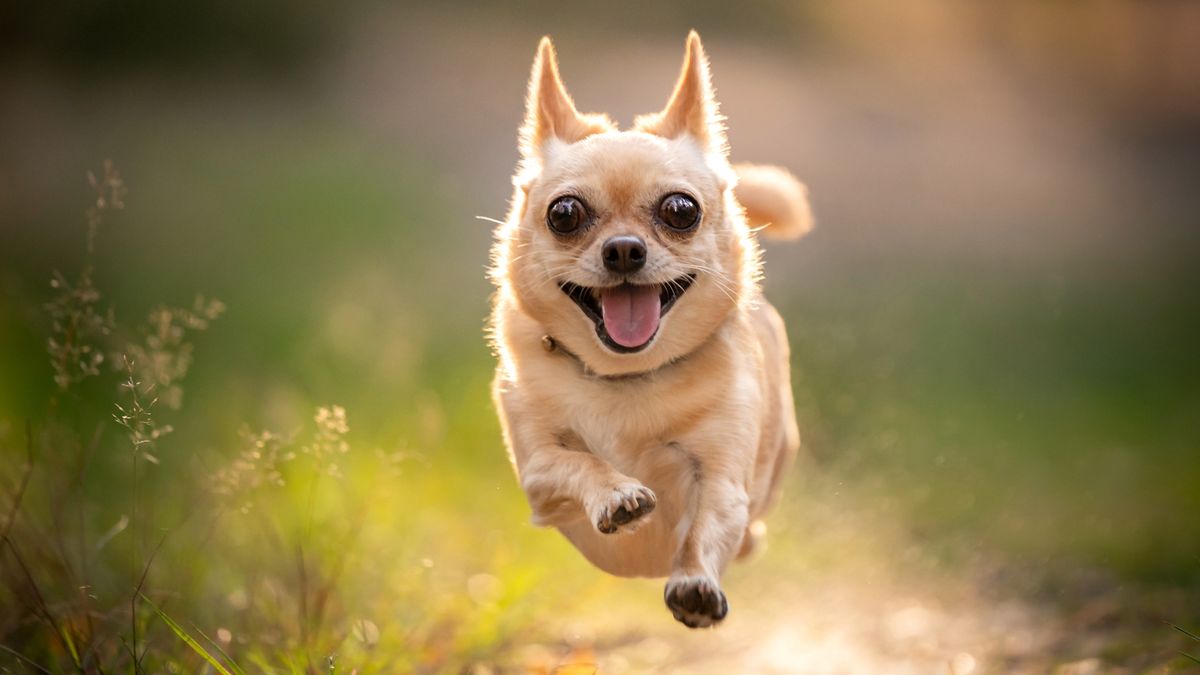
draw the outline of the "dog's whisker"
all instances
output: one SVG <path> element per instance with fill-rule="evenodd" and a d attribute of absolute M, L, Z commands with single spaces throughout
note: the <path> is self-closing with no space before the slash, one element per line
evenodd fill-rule
<path fill-rule="evenodd" d="M 713 269 L 704 276 L 711 280 L 715 287 L 725 295 L 731 302 L 738 303 L 738 295 L 732 286 L 730 281 L 722 274 Z"/>
<path fill-rule="evenodd" d="M 553 281 L 560 284 L 565 278 L 567 274 L 574 266 L 568 262 L 560 265 L 543 268 L 541 271 L 540 281 Z"/>
<path fill-rule="evenodd" d="M 716 269 L 700 263 L 696 262 L 689 265 L 695 269 L 706 274 L 715 284 L 732 297 L 735 293 L 732 284 L 732 279 L 722 271 Z"/>
<path fill-rule="evenodd" d="M 731 300 L 737 302 L 737 294 L 732 285 L 732 281 L 724 272 L 711 267 L 699 261 L 686 257 L 681 257 L 680 262 L 685 265 L 705 274 L 706 277 L 710 278 L 716 287 Z"/>

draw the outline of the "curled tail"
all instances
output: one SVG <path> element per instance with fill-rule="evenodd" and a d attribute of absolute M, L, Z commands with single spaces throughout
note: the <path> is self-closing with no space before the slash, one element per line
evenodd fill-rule
<path fill-rule="evenodd" d="M 763 233 L 772 239 L 797 239 L 813 228 L 813 218 L 806 187 L 787 170 L 779 166 L 751 164 L 735 164 L 734 168 L 739 180 L 733 193 L 744 210 L 748 224 L 753 228 L 764 228 Z"/>

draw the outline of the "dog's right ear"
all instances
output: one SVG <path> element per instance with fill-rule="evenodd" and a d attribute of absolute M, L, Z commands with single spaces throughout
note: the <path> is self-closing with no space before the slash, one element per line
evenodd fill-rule
<path fill-rule="evenodd" d="M 593 134 L 614 129 L 614 123 L 604 114 L 580 114 L 564 87 L 559 74 L 554 47 L 548 37 L 542 37 L 533 65 L 527 95 L 525 120 L 520 132 L 520 152 L 526 160 L 541 160 L 552 149 L 555 141 L 569 144 Z"/>
<path fill-rule="evenodd" d="M 635 129 L 668 138 L 675 138 L 686 135 L 696 140 L 705 151 L 727 155 L 726 139 L 722 117 L 719 113 L 710 79 L 708 59 L 697 32 L 693 29 L 688 35 L 683 65 L 673 92 L 665 108 L 659 112 L 638 116 L 634 123 Z"/>

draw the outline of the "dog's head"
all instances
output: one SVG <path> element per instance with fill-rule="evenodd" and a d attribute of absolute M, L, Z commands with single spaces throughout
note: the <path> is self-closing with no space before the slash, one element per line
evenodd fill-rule
<path fill-rule="evenodd" d="M 632 130 L 620 131 L 606 115 L 579 114 L 561 82 L 551 41 L 543 39 L 533 66 L 521 139 L 522 162 L 514 180 L 516 188 L 509 218 L 499 233 L 494 274 L 502 292 L 510 294 L 517 306 L 598 374 L 618 374 L 650 370 L 694 350 L 708 338 L 739 304 L 752 299 L 759 271 L 759 251 L 732 191 L 737 178 L 728 160 L 723 126 L 710 84 L 707 59 L 697 34 L 689 34 L 682 73 L 663 111 L 638 117 Z"/>

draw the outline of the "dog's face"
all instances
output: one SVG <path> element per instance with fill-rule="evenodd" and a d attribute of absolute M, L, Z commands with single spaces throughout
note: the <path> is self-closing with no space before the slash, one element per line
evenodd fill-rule
<path fill-rule="evenodd" d="M 531 79 L 527 120 L 522 133 L 524 158 L 510 217 L 499 237 L 496 273 L 509 288 L 519 307 L 597 373 L 616 374 L 649 370 L 694 350 L 722 323 L 755 283 L 757 252 L 732 193 L 734 175 L 726 158 L 723 134 L 710 89 L 706 61 L 698 39 L 693 34 L 676 91 L 664 111 L 639 118 L 631 131 L 618 131 L 606 116 L 578 114 L 561 84 L 550 43 L 543 40 Z"/>

